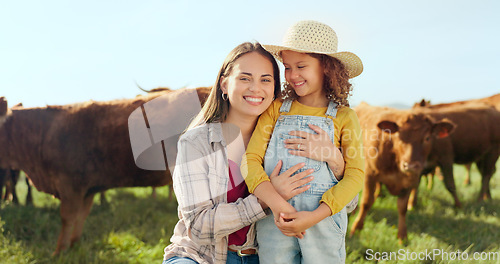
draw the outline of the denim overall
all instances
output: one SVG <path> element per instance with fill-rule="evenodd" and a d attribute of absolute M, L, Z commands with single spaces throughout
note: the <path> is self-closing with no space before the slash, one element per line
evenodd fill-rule
<path fill-rule="evenodd" d="M 323 220 L 307 230 L 303 239 L 283 235 L 279 229 L 275 226 L 273 214 L 257 222 L 256 226 L 259 249 L 260 264 L 278 264 L 303 263 L 307 264 L 328 263 L 345 263 L 345 236 L 347 228 L 347 215 L 345 207 L 340 212 Z M 278 161 L 282 159 L 283 163 L 280 173 L 284 172 L 291 167 L 303 161 L 306 165 L 296 173 L 312 168 L 314 179 L 310 184 L 310 189 L 292 198 L 288 202 L 298 211 L 314 211 L 318 206 L 323 194 L 339 182 L 326 163 L 303 157 L 293 155 L 288 153 L 288 149 L 284 148 L 284 140 L 295 136 L 288 135 L 290 131 L 297 130 L 315 134 L 313 130 L 309 128 L 308 123 L 318 126 L 329 134 L 330 138 L 334 140 L 334 125 L 332 119 L 325 117 L 297 115 L 287 115 L 293 100 L 285 100 L 280 110 L 280 115 L 277 121 L 264 158 L 264 168 L 267 174 L 270 175 Z M 326 115 L 335 118 L 337 113 L 337 104 L 330 101 Z"/>

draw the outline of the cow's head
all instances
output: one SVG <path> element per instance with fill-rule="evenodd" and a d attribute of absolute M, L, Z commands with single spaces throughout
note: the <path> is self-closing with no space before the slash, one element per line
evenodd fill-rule
<path fill-rule="evenodd" d="M 397 122 L 389 120 L 383 120 L 378 123 L 378 128 L 386 133 L 390 133 L 387 139 L 391 141 L 397 164 L 400 170 L 405 174 L 420 175 L 426 160 L 431 150 L 433 140 L 436 138 L 445 138 L 454 130 L 455 124 L 446 119 L 438 121 L 433 120 L 430 116 L 423 114 L 413 114 L 409 113 L 399 118 Z"/>

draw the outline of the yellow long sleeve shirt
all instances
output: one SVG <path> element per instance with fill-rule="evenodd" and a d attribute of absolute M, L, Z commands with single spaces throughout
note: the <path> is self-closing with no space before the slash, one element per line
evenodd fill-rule
<path fill-rule="evenodd" d="M 335 132 L 333 141 L 336 147 L 341 147 L 346 166 L 345 167 L 344 178 L 336 185 L 323 194 L 321 201 L 329 206 L 333 214 L 337 213 L 349 203 L 360 191 L 363 185 L 364 175 L 364 161 L 361 130 L 358 118 L 354 110 L 348 107 L 340 107 L 337 112 L 336 119 L 329 116 L 333 121 Z M 271 105 L 260 117 L 247 147 L 246 154 L 242 161 L 241 171 L 250 192 L 253 193 L 256 187 L 261 183 L 270 180 L 264 169 L 263 164 L 265 153 L 276 123 L 280 114 L 280 109 L 283 101 L 276 99 Z M 295 100 L 292 104 L 289 112 L 281 114 L 290 115 L 305 115 L 326 117 L 325 113 L 328 107 L 312 107 L 301 104 Z"/>

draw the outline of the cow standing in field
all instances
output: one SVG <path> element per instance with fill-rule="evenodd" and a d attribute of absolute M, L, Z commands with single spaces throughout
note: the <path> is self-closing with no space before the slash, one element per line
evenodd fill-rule
<path fill-rule="evenodd" d="M 436 140 L 433 144 L 431 153 L 428 158 L 426 167 L 424 172 L 429 171 L 439 166 L 441 170 L 446 188 L 452 194 L 456 208 L 461 206 L 459 199 L 456 190 L 453 173 L 453 163 L 467 165 L 475 162 L 482 177 L 482 183 L 479 195 L 477 200 L 491 199 L 489 183 L 491 178 L 495 171 L 496 162 L 500 154 L 500 112 L 488 103 L 485 103 L 490 99 L 500 98 L 500 94 L 488 98 L 475 100 L 452 103 L 427 106 L 414 106 L 413 112 L 424 113 L 437 119 L 446 118 L 454 122 L 457 126 L 454 132 L 450 137 Z M 417 200 L 416 198 L 412 202 L 414 206 Z"/>
<path fill-rule="evenodd" d="M 0 166 L 18 168 L 26 172 L 38 190 L 51 194 L 60 200 L 60 211 L 62 226 L 54 254 L 58 254 L 81 238 L 84 222 L 90 211 L 95 193 L 117 187 L 146 186 L 161 186 L 171 183 L 170 170 L 155 171 L 140 169 L 136 165 L 132 150 L 128 124 L 129 115 L 137 109 L 141 110 L 143 104 L 160 96 L 178 96 L 188 90 L 175 90 L 162 93 L 155 93 L 134 98 L 104 102 L 88 102 L 79 104 L 60 106 L 51 106 L 40 108 L 8 109 L 6 100 L 1 96 L 0 101 Z M 200 102 L 204 102 L 209 90 L 208 88 L 197 88 L 197 92 Z M 163 113 L 167 115 L 175 115 L 179 113 Z"/>
<path fill-rule="evenodd" d="M 496 94 L 491 96 L 483 98 L 454 102 L 450 104 L 451 103 L 438 104 L 432 105 L 431 102 L 424 99 L 420 100 L 422 101 L 414 104 L 413 108 L 417 108 L 424 107 L 431 109 L 437 109 L 450 106 L 451 104 L 455 106 L 464 105 L 474 105 L 483 104 L 491 106 L 495 108 L 500 112 L 500 94 Z M 470 185 L 470 174 L 472 163 L 464 164 L 466 168 L 466 175 L 464 181 L 464 185 Z M 432 180 L 432 176 L 428 179 Z M 417 200 L 413 200 L 415 204 Z M 416 191 L 415 194 L 416 196 Z"/>
<path fill-rule="evenodd" d="M 384 184 L 392 195 L 398 196 L 397 206 L 398 210 L 398 237 L 401 241 L 407 238 L 406 216 L 408 201 L 411 189 L 415 188 L 419 182 L 420 176 L 434 139 L 447 137 L 453 130 L 454 124 L 445 120 L 438 121 L 425 114 L 414 114 L 407 110 L 398 110 L 385 107 L 375 107 L 362 102 L 360 105 L 354 108 L 360 120 L 364 141 L 364 150 L 366 163 L 365 170 L 365 184 L 359 213 L 352 226 L 351 235 L 357 230 L 361 230 L 367 213 L 375 201 L 376 183 Z"/>

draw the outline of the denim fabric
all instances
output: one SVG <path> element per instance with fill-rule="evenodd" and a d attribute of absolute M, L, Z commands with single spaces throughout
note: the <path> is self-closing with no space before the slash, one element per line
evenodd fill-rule
<path fill-rule="evenodd" d="M 257 254 L 253 254 L 248 256 L 241 256 L 243 257 L 238 256 L 237 252 L 229 251 L 228 251 L 226 264 L 259 264 L 259 257 Z"/>
<path fill-rule="evenodd" d="M 275 225 L 273 214 L 257 222 L 256 226 L 260 260 L 261 264 L 278 264 L 303 263 L 307 264 L 320 263 L 345 263 L 345 236 L 347 228 L 347 215 L 345 207 L 338 213 L 325 219 L 307 230 L 304 238 L 300 239 L 283 235 Z M 290 199 L 289 203 L 299 211 L 314 211 L 318 206 L 323 194 L 332 187 L 338 183 L 338 181 L 326 163 L 290 154 L 284 146 L 284 140 L 294 136 L 288 135 L 290 131 L 298 130 L 312 133 L 316 133 L 309 128 L 308 124 L 314 124 L 329 133 L 330 138 L 334 139 L 334 128 L 333 121 L 329 118 L 315 116 L 287 115 L 281 114 L 276 124 L 264 158 L 264 169 L 269 176 L 279 160 L 284 161 L 280 174 L 300 162 L 305 162 L 305 166 L 296 173 L 312 168 L 314 179 L 310 184 L 311 188 L 305 192 Z M 336 104 L 330 102 L 326 115 L 335 118 L 336 114 Z M 280 111 L 284 113 L 288 112 L 292 102 L 288 100 L 283 103 Z"/>
<path fill-rule="evenodd" d="M 184 257 L 179 257 L 175 256 L 163 261 L 162 264 L 197 264 L 199 263 L 195 261 L 190 258 Z"/>

